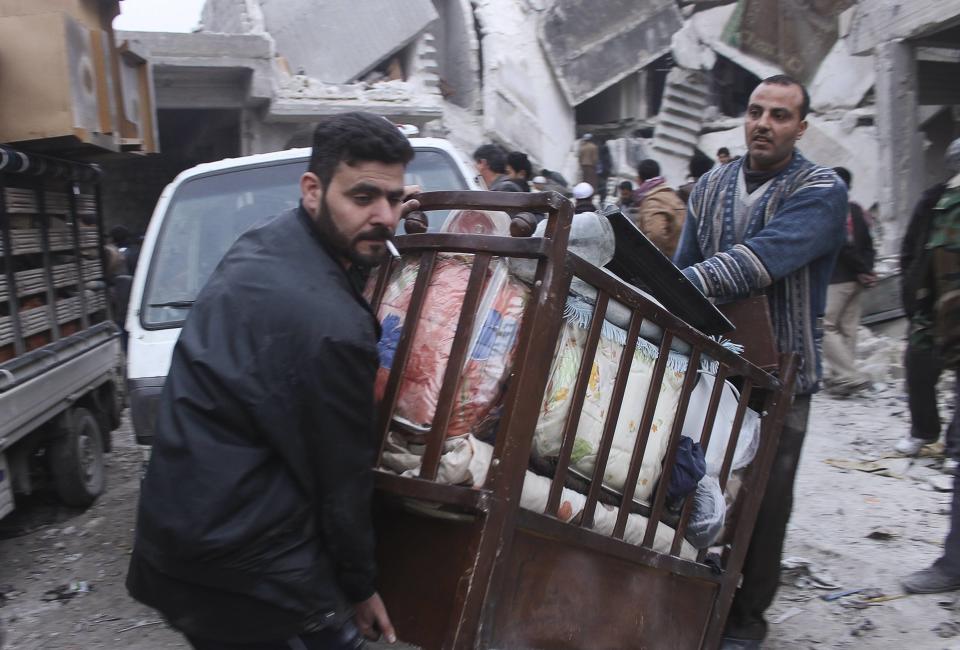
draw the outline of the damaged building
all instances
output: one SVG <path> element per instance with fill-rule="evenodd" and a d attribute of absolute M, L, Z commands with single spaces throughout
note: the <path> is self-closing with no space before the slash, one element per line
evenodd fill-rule
<path fill-rule="evenodd" d="M 847 166 L 854 173 L 853 199 L 876 210 L 884 253 L 894 252 L 904 222 L 922 188 L 942 179 L 938 163 L 946 146 L 958 133 L 960 90 L 955 81 L 960 64 L 960 0 L 651 0 L 641 3 L 630 0 L 422 0 L 349 2 L 345 0 L 206 0 L 198 30 L 189 34 L 117 32 L 116 40 L 128 57 L 148 63 L 160 153 L 104 163 L 115 180 L 104 196 L 108 220 L 143 228 L 161 188 L 179 171 L 200 162 L 309 144 L 312 127 L 318 115 L 360 109 L 419 127 L 422 134 L 449 138 L 467 154 L 484 141 L 527 152 L 537 168 L 548 167 L 576 181 L 578 139 L 587 131 L 606 141 L 615 165 L 608 185 L 633 176 L 639 156 L 656 158 L 672 185 L 684 182 L 689 159 L 697 150 L 712 158 L 720 146 L 744 154 L 742 117 L 750 91 L 761 78 L 784 71 L 807 83 L 813 106 L 801 150 L 818 163 Z"/>

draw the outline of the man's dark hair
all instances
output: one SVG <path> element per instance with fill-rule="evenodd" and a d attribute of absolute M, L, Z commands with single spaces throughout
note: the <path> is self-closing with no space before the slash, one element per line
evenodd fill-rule
<path fill-rule="evenodd" d="M 529 179 L 533 177 L 533 170 L 532 165 L 529 160 L 527 154 L 519 151 L 513 151 L 508 154 L 506 158 L 506 164 L 508 165 L 517 172 L 523 172 L 526 174 L 526 178 Z"/>
<path fill-rule="evenodd" d="M 800 120 L 805 119 L 810 109 L 810 96 L 805 86 L 800 82 L 791 76 L 783 74 L 778 74 L 768 77 L 760 82 L 763 84 L 773 84 L 785 86 L 798 86 L 802 93 L 802 102 L 800 112 Z"/>
<path fill-rule="evenodd" d="M 849 190 L 852 186 L 852 176 L 851 172 L 847 169 L 843 167 L 834 167 L 833 170 L 844 182 Z"/>
<path fill-rule="evenodd" d="M 660 166 L 654 159 L 645 159 L 639 163 L 637 170 L 638 170 L 638 176 L 645 181 L 656 177 L 660 175 Z"/>
<path fill-rule="evenodd" d="M 128 245 L 130 237 L 130 232 L 124 225 L 116 225 L 110 229 L 108 234 L 111 241 L 119 247 L 123 247 Z"/>
<path fill-rule="evenodd" d="M 688 170 L 691 177 L 698 179 L 712 168 L 715 162 L 705 154 L 698 150 L 697 149 L 691 159 L 688 166 Z"/>
<path fill-rule="evenodd" d="M 730 156 L 730 152 L 728 148 L 726 147 L 722 147 L 717 150 L 716 154 L 717 156 L 724 155 Z"/>
<path fill-rule="evenodd" d="M 621 190 L 625 190 L 632 191 L 633 189 L 633 185 L 629 180 L 625 180 L 620 183 L 619 182 L 618 188 Z"/>
<path fill-rule="evenodd" d="M 496 173 L 501 174 L 506 172 L 506 153 L 503 148 L 495 144 L 487 144 L 479 146 L 474 152 L 473 157 L 475 161 L 485 160 L 489 168 Z"/>
<path fill-rule="evenodd" d="M 326 117 L 319 121 L 313 133 L 313 144 L 309 168 L 320 180 L 324 188 L 328 186 L 340 162 L 352 166 L 360 162 L 372 161 L 388 164 L 408 164 L 415 154 L 408 140 L 397 127 L 383 117 L 363 112 L 349 112 Z"/>

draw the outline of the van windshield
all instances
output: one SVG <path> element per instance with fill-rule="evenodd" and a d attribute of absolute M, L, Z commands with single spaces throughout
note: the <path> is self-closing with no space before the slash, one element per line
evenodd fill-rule
<path fill-rule="evenodd" d="M 180 326 L 201 289 L 227 250 L 245 230 L 297 205 L 299 200 L 299 178 L 306 168 L 306 158 L 221 172 L 189 179 L 179 186 L 169 203 L 148 270 L 141 310 L 141 324 L 149 330 Z M 405 183 L 420 185 L 424 191 L 469 189 L 459 169 L 447 153 L 438 149 L 417 148 L 414 160 L 408 165 Z M 442 225 L 446 212 L 429 213 L 429 230 L 436 230 Z"/>

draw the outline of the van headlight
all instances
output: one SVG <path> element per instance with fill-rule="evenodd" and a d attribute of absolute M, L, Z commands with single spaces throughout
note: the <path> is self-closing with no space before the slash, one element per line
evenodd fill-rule
<path fill-rule="evenodd" d="M 128 379 L 128 397 L 130 405 L 131 419 L 137 444 L 150 445 L 154 434 L 161 393 L 165 379 L 163 376 L 137 379 Z"/>

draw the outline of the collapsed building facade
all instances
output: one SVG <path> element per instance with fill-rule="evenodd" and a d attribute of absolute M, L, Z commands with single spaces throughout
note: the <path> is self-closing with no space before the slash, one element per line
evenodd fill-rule
<path fill-rule="evenodd" d="M 671 184 L 683 183 L 690 156 L 698 149 L 712 158 L 719 146 L 743 154 L 742 116 L 750 90 L 761 78 L 784 71 L 804 81 L 810 90 L 813 111 L 800 149 L 817 163 L 849 167 L 855 178 L 851 196 L 863 205 L 876 207 L 885 252 L 891 253 L 921 188 L 943 179 L 938 163 L 947 144 L 958 133 L 960 88 L 950 82 L 960 70 L 960 0 L 806 0 L 791 2 L 771 0 L 608 0 L 586 4 L 575 0 L 422 0 L 349 2 L 345 0 L 207 0 L 197 32 L 190 34 L 117 32 L 118 41 L 151 64 L 162 154 L 135 166 L 116 164 L 121 175 L 139 167 L 152 171 L 126 187 L 128 200 L 133 190 L 158 189 L 180 169 L 206 160 L 308 145 L 312 126 L 318 115 L 362 108 L 420 128 L 423 134 L 451 138 L 465 153 L 490 140 L 528 153 L 536 168 L 556 169 L 575 181 L 577 139 L 588 131 L 606 139 L 614 160 L 613 179 L 634 177 L 636 151 L 658 160 Z M 141 218 L 127 208 L 123 219 Z"/>

